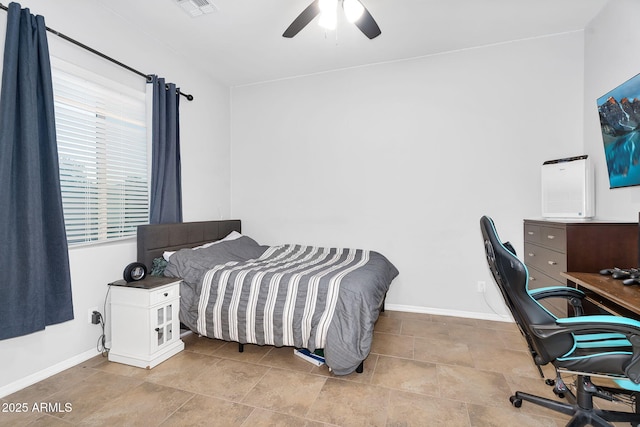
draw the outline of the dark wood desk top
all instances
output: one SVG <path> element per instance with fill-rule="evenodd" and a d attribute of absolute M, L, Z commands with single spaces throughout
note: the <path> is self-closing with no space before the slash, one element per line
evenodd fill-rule
<path fill-rule="evenodd" d="M 571 281 L 607 299 L 624 308 L 640 315 L 640 287 L 636 285 L 625 286 L 621 280 L 616 279 L 597 273 L 567 272 L 560 275 Z"/>

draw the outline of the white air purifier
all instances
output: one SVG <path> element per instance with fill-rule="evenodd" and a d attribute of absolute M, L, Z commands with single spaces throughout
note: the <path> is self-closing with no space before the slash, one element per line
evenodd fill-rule
<path fill-rule="evenodd" d="M 594 187 L 594 172 L 587 155 L 548 161 L 543 163 L 541 172 L 542 186 L 542 216 L 546 218 L 592 218 L 595 214 Z"/>

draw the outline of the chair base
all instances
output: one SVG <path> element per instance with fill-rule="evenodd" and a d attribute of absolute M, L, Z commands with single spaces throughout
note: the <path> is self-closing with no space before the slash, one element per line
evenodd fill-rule
<path fill-rule="evenodd" d="M 584 426 L 605 427 L 612 427 L 611 422 L 628 422 L 633 426 L 640 426 L 640 413 L 616 411 L 602 410 L 593 407 L 594 387 L 587 379 L 579 375 L 576 386 L 577 390 L 577 396 L 570 395 L 568 399 L 576 401 L 576 403 L 566 403 L 518 391 L 514 395 L 510 397 L 510 402 L 516 407 L 520 407 L 523 401 L 527 401 L 540 406 L 568 415 L 572 416 L 571 420 L 565 425 L 568 427 L 580 427 Z"/>

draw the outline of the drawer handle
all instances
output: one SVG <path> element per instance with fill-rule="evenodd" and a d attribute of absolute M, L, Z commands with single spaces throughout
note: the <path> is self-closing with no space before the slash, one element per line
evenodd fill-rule
<path fill-rule="evenodd" d="M 527 234 L 530 235 L 534 235 L 534 232 L 530 231 L 528 231 Z"/>
<path fill-rule="evenodd" d="M 529 277 L 529 281 L 535 281 L 536 280 L 535 277 L 531 276 Z"/>
<path fill-rule="evenodd" d="M 550 240 L 552 240 L 556 237 L 553 235 L 549 235 L 546 237 Z"/>
<path fill-rule="evenodd" d="M 553 261 L 548 261 L 548 264 L 551 265 L 557 265 L 557 262 Z"/>
<path fill-rule="evenodd" d="M 164 295 L 166 297 L 170 294 L 167 292 L 165 292 Z"/>
<path fill-rule="evenodd" d="M 528 253 L 529 258 L 530 257 L 534 257 L 536 255 L 533 253 Z"/>
<path fill-rule="evenodd" d="M 155 328 L 155 331 L 158 332 L 160 331 L 160 328 Z"/>

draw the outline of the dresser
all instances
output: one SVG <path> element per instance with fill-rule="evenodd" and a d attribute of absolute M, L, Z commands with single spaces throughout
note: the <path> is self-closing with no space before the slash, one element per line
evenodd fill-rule
<path fill-rule="evenodd" d="M 149 276 L 143 280 L 129 283 L 122 280 L 110 283 L 111 300 L 111 328 L 112 342 L 108 357 L 110 361 L 127 364 L 138 367 L 150 369 L 184 349 L 184 344 L 180 338 L 179 308 L 180 300 L 180 285 L 181 279 Z"/>
<path fill-rule="evenodd" d="M 638 267 L 638 239 L 639 227 L 637 222 L 621 222 L 590 220 L 546 220 L 524 219 L 524 251 L 523 258 L 529 271 L 529 287 L 533 289 L 551 286 L 566 286 L 568 281 L 560 275 L 564 272 L 579 272 L 596 273 L 603 269 L 617 267 L 623 268 Z M 541 303 L 556 316 L 563 317 L 567 315 L 566 299 L 549 299 Z"/>

